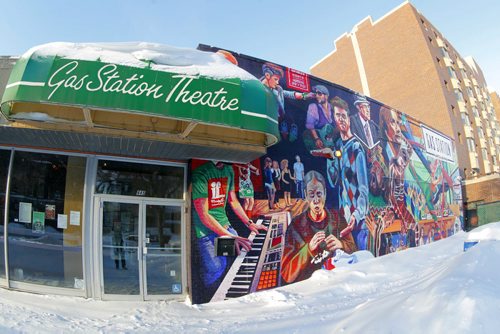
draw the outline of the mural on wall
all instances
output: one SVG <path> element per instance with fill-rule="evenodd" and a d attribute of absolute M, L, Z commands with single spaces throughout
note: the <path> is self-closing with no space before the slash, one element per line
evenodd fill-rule
<path fill-rule="evenodd" d="M 194 304 L 221 300 L 308 279 L 316 269 L 330 269 L 356 261 L 356 255 L 370 253 L 377 256 L 425 244 L 450 236 L 462 228 L 460 179 L 453 142 L 447 137 L 392 108 L 353 91 L 294 70 L 250 57 L 223 51 L 227 58 L 260 79 L 275 94 L 279 107 L 277 111 L 281 141 L 270 148 L 264 157 L 246 164 L 233 164 L 221 162 L 193 160 L 191 164 L 193 240 L 192 275 Z M 235 239 L 236 256 L 216 256 L 216 239 L 223 236 Z M 215 48 L 199 46 L 203 50 L 217 52 Z"/>

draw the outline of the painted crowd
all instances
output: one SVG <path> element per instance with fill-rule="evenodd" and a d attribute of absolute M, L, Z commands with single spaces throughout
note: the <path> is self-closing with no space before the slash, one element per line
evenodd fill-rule
<path fill-rule="evenodd" d="M 450 236 L 462 228 L 462 217 L 460 180 L 456 158 L 427 152 L 423 134 L 433 130 L 390 107 L 345 88 L 288 68 L 253 58 L 223 51 L 226 57 L 256 77 L 274 94 L 278 105 L 277 115 L 281 141 L 268 149 L 267 154 L 257 160 L 244 164 L 193 160 L 191 164 L 192 206 L 192 263 L 193 303 L 213 301 L 235 260 L 236 256 L 217 256 L 216 239 L 225 236 L 235 239 L 236 255 L 256 252 L 255 242 L 250 236 L 272 234 L 265 254 L 258 254 L 253 274 L 249 272 L 242 276 L 263 281 L 264 277 L 272 282 L 266 285 L 254 283 L 250 292 L 269 287 L 281 286 L 309 278 L 316 269 L 334 269 L 336 259 L 368 251 L 377 256 L 425 244 Z M 261 222 L 279 217 L 287 217 L 284 226 L 266 225 Z M 245 283 L 235 279 L 230 285 L 236 290 Z M 205 46 L 206 51 L 218 51 Z"/>

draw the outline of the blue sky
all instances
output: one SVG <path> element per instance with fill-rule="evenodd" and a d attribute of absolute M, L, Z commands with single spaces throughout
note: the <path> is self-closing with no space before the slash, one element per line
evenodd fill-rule
<path fill-rule="evenodd" d="M 2 12 L 0 23 L 0 55 L 20 55 L 34 45 L 57 41 L 81 42 L 145 41 L 193 48 L 202 43 L 221 47 L 268 60 L 303 71 L 308 72 L 310 66 L 333 50 L 333 41 L 345 32 L 351 31 L 354 25 L 369 15 L 374 21 L 402 3 L 402 0 L 318 0 L 314 1 L 214 0 L 184 0 L 180 1 L 160 0 L 98 0 L 71 1 L 65 0 L 0 0 Z M 413 0 L 412 4 L 441 32 L 463 57 L 472 55 L 481 67 L 490 86 L 500 91 L 500 71 L 498 67 L 500 56 L 500 1 L 492 0 L 463 1 L 459 0 Z"/>

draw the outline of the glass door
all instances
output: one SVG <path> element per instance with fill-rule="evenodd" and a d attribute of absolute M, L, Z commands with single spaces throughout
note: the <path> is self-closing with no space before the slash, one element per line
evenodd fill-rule
<path fill-rule="evenodd" d="M 141 295 L 141 279 L 142 263 L 140 263 L 140 203 L 129 203 L 100 200 L 101 211 L 102 243 L 101 261 L 102 265 L 102 279 L 103 295 Z"/>
<path fill-rule="evenodd" d="M 183 246 L 183 203 L 138 199 L 118 199 L 103 197 L 99 198 L 101 226 L 101 250 L 100 254 L 101 270 L 101 294 L 104 299 L 166 299 L 170 295 L 183 294 L 185 289 Z"/>
<path fill-rule="evenodd" d="M 178 205 L 168 205 L 150 202 L 144 204 L 145 219 L 143 256 L 144 276 L 144 299 L 156 299 L 163 298 L 168 295 L 183 293 L 182 242 L 182 206 Z"/>

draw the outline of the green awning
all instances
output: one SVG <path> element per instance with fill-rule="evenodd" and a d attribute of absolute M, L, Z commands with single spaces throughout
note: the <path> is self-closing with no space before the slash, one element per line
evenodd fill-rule
<path fill-rule="evenodd" d="M 101 110 L 109 112 L 117 112 L 116 117 L 120 119 L 124 114 L 149 116 L 184 121 L 188 124 L 215 126 L 222 129 L 247 131 L 261 135 L 262 146 L 269 146 L 277 142 L 279 137 L 276 102 L 271 92 L 258 80 L 220 56 L 192 49 L 180 49 L 144 43 L 87 44 L 54 43 L 34 48 L 19 59 L 12 71 L 1 102 L 1 111 L 8 120 L 23 119 L 40 120 L 39 114 L 55 105 L 59 110 L 46 119 L 56 121 L 60 118 L 80 122 L 78 117 L 69 115 L 77 110 Z M 88 123 L 92 123 L 87 112 L 85 119 Z M 16 105 L 30 105 L 16 110 Z M 32 108 L 33 104 L 46 107 Z M 184 129 L 186 135 L 190 132 Z"/>

